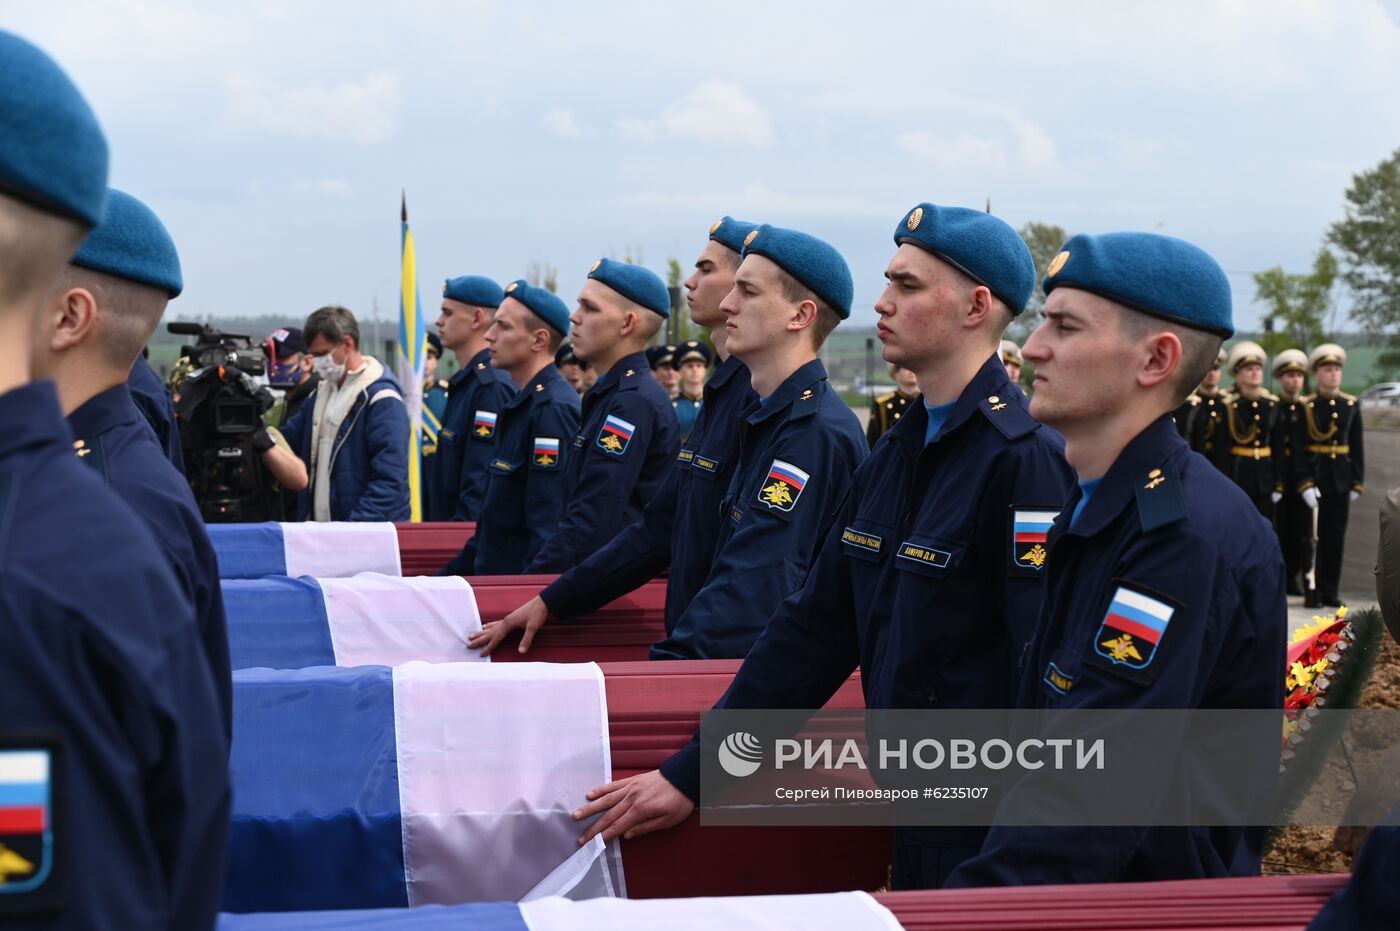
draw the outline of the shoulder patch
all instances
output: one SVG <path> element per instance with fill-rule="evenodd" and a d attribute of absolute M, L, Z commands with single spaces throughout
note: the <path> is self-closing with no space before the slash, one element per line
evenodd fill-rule
<path fill-rule="evenodd" d="M 997 395 L 992 395 L 979 402 L 978 407 L 987 418 L 1006 439 L 1014 440 L 1032 433 L 1040 426 L 1021 405 Z"/>
<path fill-rule="evenodd" d="M 1042 573 L 1048 558 L 1048 534 L 1060 512 L 1059 507 L 1051 506 L 1015 505 L 1011 508 L 1010 531 L 1010 570 L 1013 575 L 1035 577 Z"/>
<path fill-rule="evenodd" d="M 474 415 L 472 431 L 473 438 L 480 440 L 490 440 L 494 438 L 498 417 L 497 412 L 481 410 L 477 410 Z"/>
<path fill-rule="evenodd" d="M 66 877 L 59 875 L 58 865 L 66 854 L 60 850 L 64 839 L 56 836 L 64 822 L 61 794 L 54 790 L 62 772 L 58 757 L 58 741 L 25 739 L 0 741 L 0 913 L 9 914 L 12 907 L 21 914 L 47 911 L 61 905 Z"/>
<path fill-rule="evenodd" d="M 553 470 L 558 468 L 560 457 L 560 439 L 556 437 L 533 437 L 531 465 L 537 469 Z"/>
<path fill-rule="evenodd" d="M 792 464 L 779 459 L 774 459 L 766 476 L 760 484 L 757 500 L 772 510 L 791 513 L 810 478 L 810 474 Z"/>
<path fill-rule="evenodd" d="M 1157 593 L 1118 579 L 1112 585 L 1113 592 L 1105 613 L 1086 652 L 1087 661 L 1109 672 L 1142 685 L 1150 684 L 1156 675 L 1155 659 L 1179 605 Z"/>
<path fill-rule="evenodd" d="M 596 445 L 605 452 L 611 455 L 620 456 L 624 455 L 636 430 L 635 425 L 614 415 L 608 414 L 596 438 Z"/>
<path fill-rule="evenodd" d="M 1184 520 L 1187 515 L 1184 494 L 1179 477 L 1173 468 L 1155 468 L 1143 477 L 1135 490 L 1136 501 L 1142 529 L 1147 532 Z"/>

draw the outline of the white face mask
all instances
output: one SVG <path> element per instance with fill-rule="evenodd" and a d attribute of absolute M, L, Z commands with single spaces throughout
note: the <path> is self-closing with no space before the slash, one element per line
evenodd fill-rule
<path fill-rule="evenodd" d="M 312 362 L 313 370 L 322 380 L 333 383 L 339 383 L 346 373 L 346 363 L 338 363 L 334 360 L 333 352 L 322 355 L 312 355 Z"/>

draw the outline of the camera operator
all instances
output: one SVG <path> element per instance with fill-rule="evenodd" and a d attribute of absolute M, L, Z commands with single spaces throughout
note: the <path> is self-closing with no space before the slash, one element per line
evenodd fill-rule
<path fill-rule="evenodd" d="M 308 403 L 284 424 L 283 433 L 310 475 L 310 487 L 299 496 L 296 518 L 323 521 L 397 521 L 410 519 L 408 473 L 409 424 L 403 397 L 396 380 L 381 362 L 360 352 L 360 331 L 354 315 L 342 306 L 324 306 L 311 314 L 302 329 L 314 370 L 321 378 Z M 264 450 L 264 459 L 272 468 L 268 456 L 282 452 L 276 448 Z"/>

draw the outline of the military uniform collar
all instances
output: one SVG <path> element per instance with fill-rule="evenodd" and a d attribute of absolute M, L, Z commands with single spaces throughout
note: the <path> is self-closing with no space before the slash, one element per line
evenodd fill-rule
<path fill-rule="evenodd" d="M 93 396 L 69 415 L 67 419 L 75 437 L 90 443 L 97 437 L 115 427 L 137 422 L 142 416 L 137 408 L 127 385 L 121 384 Z"/>
<path fill-rule="evenodd" d="M 999 354 L 993 354 L 976 373 L 954 403 L 954 407 L 934 439 L 935 443 L 957 430 L 979 412 L 1000 432 L 1009 439 L 1015 439 L 1038 429 L 1039 425 L 1029 414 L 1027 396 L 1010 382 Z M 900 442 L 906 443 L 914 457 L 925 444 L 925 432 L 927 424 L 927 410 L 924 403 L 911 403 L 908 410 L 890 430 Z"/>
<path fill-rule="evenodd" d="M 1145 532 L 1186 517 L 1179 475 L 1180 461 L 1188 447 L 1177 431 L 1171 416 L 1167 414 L 1154 421 L 1128 443 L 1105 474 L 1069 533 L 1089 537 L 1101 531 L 1135 500 Z M 1063 513 L 1072 514 L 1077 497 L 1067 503 Z"/>
<path fill-rule="evenodd" d="M 546 365 L 503 405 L 509 410 L 529 404 L 552 400 L 551 386 L 556 382 L 563 382 L 563 376 L 552 363 Z M 573 390 L 571 385 L 568 390 Z"/>
<path fill-rule="evenodd" d="M 718 365 L 707 381 L 707 385 L 716 389 L 722 388 L 729 380 L 742 370 L 746 370 L 745 364 L 735 356 L 731 354 Z"/>
<path fill-rule="evenodd" d="M 751 424 L 757 424 L 784 411 L 790 406 L 795 406 L 794 417 L 816 412 L 816 385 L 827 378 L 827 373 L 820 359 L 814 359 L 801 366 L 786 378 L 768 398 L 766 404 L 755 401 L 745 410 L 744 417 Z"/>
<path fill-rule="evenodd" d="M 37 447 L 49 443 L 71 444 L 72 438 L 69 428 L 62 415 L 55 386 L 52 381 L 44 380 L 23 385 L 0 394 L 0 461 L 19 450 Z"/>
<path fill-rule="evenodd" d="M 593 388 L 600 394 L 614 389 L 619 390 L 635 389 L 640 383 L 639 378 L 644 377 L 651 378 L 649 365 L 644 352 L 637 352 L 621 358 L 598 382 Z"/>
<path fill-rule="evenodd" d="M 491 383 L 497 380 L 496 370 L 491 365 L 491 357 L 489 347 L 482 350 L 469 361 L 467 368 L 483 383 Z"/>

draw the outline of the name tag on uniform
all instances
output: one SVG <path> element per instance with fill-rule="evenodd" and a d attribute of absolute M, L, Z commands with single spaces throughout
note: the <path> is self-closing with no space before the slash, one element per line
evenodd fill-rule
<path fill-rule="evenodd" d="M 735 523 L 741 523 L 743 516 L 743 512 L 737 508 L 731 508 L 730 515 L 730 519 Z"/>
<path fill-rule="evenodd" d="M 694 457 L 694 451 L 687 449 L 681 449 L 678 454 L 678 461 L 682 463 L 691 463 Z"/>
<path fill-rule="evenodd" d="M 947 568 L 950 564 L 952 556 L 951 552 L 929 546 L 925 546 L 909 542 L 905 542 L 900 545 L 898 552 L 899 558 L 921 566 L 936 568 Z"/>
<path fill-rule="evenodd" d="M 1062 671 L 1052 660 L 1047 666 L 1043 680 L 1055 693 L 1062 695 L 1067 694 L 1074 684 L 1075 678 Z"/>
<path fill-rule="evenodd" d="M 489 466 L 490 470 L 499 474 L 510 474 L 516 467 L 516 466 L 502 459 L 497 458 L 492 461 Z"/>
<path fill-rule="evenodd" d="M 845 527 L 841 538 L 844 544 L 870 553 L 877 554 L 882 553 L 883 537 L 857 530 L 852 527 Z"/>
<path fill-rule="evenodd" d="M 720 461 L 715 459 L 710 458 L 695 454 L 693 457 L 693 467 L 712 474 L 717 472 L 720 466 Z"/>

